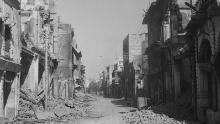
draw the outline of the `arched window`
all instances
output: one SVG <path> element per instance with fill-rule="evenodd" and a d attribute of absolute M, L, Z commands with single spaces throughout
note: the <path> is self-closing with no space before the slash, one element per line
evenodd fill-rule
<path fill-rule="evenodd" d="M 11 31 L 11 29 L 9 25 L 5 25 L 5 40 L 6 42 L 10 40 L 11 40 L 12 36 Z"/>

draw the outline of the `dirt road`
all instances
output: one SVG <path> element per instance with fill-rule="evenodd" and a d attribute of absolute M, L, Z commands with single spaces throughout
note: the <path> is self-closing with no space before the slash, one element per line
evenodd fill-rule
<path fill-rule="evenodd" d="M 126 112 L 136 109 L 132 107 L 128 107 L 129 105 L 128 103 L 124 103 L 123 100 L 118 99 L 114 99 L 104 98 L 100 96 L 101 97 L 97 97 L 97 101 L 90 102 L 93 108 L 94 109 L 90 112 L 89 113 L 89 117 L 81 120 L 79 120 L 73 123 L 80 124 L 122 124 L 124 123 L 121 117 L 122 114 L 120 114 Z"/>
<path fill-rule="evenodd" d="M 156 108 L 152 107 L 149 109 L 144 109 L 139 111 L 135 111 L 138 110 L 130 105 L 132 104 L 122 99 L 103 98 L 102 96 L 92 96 L 93 100 L 88 102 L 90 105 L 88 111 L 86 111 L 86 116 L 82 116 L 82 118 L 77 120 L 78 119 L 67 119 L 69 118 L 63 119 L 55 119 L 55 121 L 50 121 L 42 122 L 42 124 L 198 124 L 187 120 L 178 118 L 174 116 L 172 116 L 164 111 L 162 110 L 167 110 L 167 106 L 163 107 L 164 106 L 156 106 Z M 34 123 L 28 123 L 21 121 L 24 123 L 18 123 L 21 124 L 36 124 Z M 184 113 L 183 111 L 182 111 L 176 114 L 180 115 Z M 79 109 L 74 110 L 74 112 L 78 112 Z M 44 114 L 48 114 L 47 112 L 43 112 Z M 68 110 L 65 110 L 61 112 L 65 112 Z M 52 114 L 50 115 L 53 115 L 53 111 Z M 38 124 L 40 123 L 35 123 Z"/>

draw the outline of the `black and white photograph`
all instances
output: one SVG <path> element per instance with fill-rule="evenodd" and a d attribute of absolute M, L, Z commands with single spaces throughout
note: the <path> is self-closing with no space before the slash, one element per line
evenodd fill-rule
<path fill-rule="evenodd" d="M 220 0 L 0 0 L 0 124 L 220 124 Z"/>

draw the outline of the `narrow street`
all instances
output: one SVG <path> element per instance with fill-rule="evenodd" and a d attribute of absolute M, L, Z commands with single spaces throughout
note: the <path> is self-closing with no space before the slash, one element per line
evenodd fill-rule
<path fill-rule="evenodd" d="M 98 96 L 97 99 L 97 101 L 92 101 L 91 104 L 93 109 L 90 113 L 89 111 L 89 117 L 75 122 L 77 124 L 122 124 L 126 123 L 122 120 L 122 113 L 124 113 L 128 112 L 132 110 L 134 110 L 136 109 L 132 107 L 128 107 L 128 105 L 120 99 L 104 98 L 102 96 Z"/>
<path fill-rule="evenodd" d="M 0 0 L 0 124 L 220 124 L 220 4 L 220 0 L 64 0 Z"/>
<path fill-rule="evenodd" d="M 72 120 L 64 122 L 50 122 L 50 124 L 103 124 L 198 124 L 198 122 L 189 121 L 191 117 L 190 118 L 190 113 L 188 113 L 182 109 L 176 106 L 171 103 L 169 105 L 165 105 L 155 106 L 144 109 L 139 110 L 133 106 L 131 101 L 125 101 L 122 97 L 121 99 L 109 98 L 105 98 L 102 96 L 93 96 L 96 100 L 89 102 L 91 109 L 88 113 L 87 111 L 87 116 L 83 117 L 80 119 Z M 177 110 L 168 112 L 171 106 Z M 168 114 L 172 112 L 172 115 Z"/>

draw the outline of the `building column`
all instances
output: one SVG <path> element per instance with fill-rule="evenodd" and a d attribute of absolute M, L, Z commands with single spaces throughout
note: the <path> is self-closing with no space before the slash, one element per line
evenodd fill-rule
<path fill-rule="evenodd" d="M 35 92 L 39 91 L 38 90 L 38 84 L 39 80 L 38 82 L 39 78 L 38 80 L 39 74 L 39 57 L 36 53 L 34 56 L 33 62 L 34 72 L 33 70 L 34 74 L 33 74 L 34 88 Z"/>
<path fill-rule="evenodd" d="M 19 105 L 20 91 L 20 73 L 17 73 L 16 76 L 15 89 L 15 117 L 18 115 Z"/>
<path fill-rule="evenodd" d="M 0 74 L 1 72 L 0 77 L 0 117 L 5 117 L 4 106 L 4 78 L 6 71 L 1 71 Z"/>
<path fill-rule="evenodd" d="M 72 79 L 68 80 L 68 84 L 69 96 L 68 94 L 69 99 L 73 97 L 73 85 L 71 80 Z"/>

